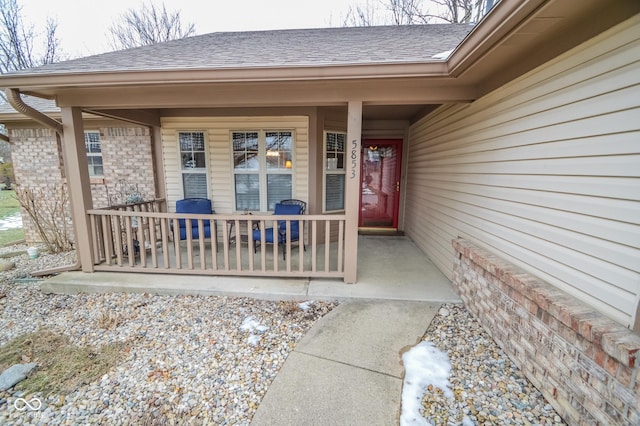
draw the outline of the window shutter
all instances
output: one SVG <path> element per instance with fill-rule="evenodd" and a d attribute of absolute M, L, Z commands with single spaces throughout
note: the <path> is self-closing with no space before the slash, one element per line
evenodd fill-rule
<path fill-rule="evenodd" d="M 326 200 L 325 211 L 344 210 L 345 176 L 344 174 L 326 174 Z"/>
<path fill-rule="evenodd" d="M 254 211 L 260 211 L 260 205 L 259 174 L 235 174 L 235 180 L 236 204 L 236 210 L 241 211 L 245 210 Z"/>
<path fill-rule="evenodd" d="M 267 176 L 267 196 L 268 208 L 270 211 L 275 209 L 275 204 L 284 199 L 288 199 L 292 198 L 292 176 L 289 174 L 271 174 Z"/>
<path fill-rule="evenodd" d="M 207 189 L 206 173 L 183 173 L 183 178 L 184 198 L 208 198 Z"/>

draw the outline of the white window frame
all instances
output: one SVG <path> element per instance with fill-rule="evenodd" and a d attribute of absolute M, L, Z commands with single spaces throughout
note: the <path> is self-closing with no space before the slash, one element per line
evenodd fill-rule
<path fill-rule="evenodd" d="M 347 142 L 347 133 L 343 131 L 339 131 L 325 130 L 323 133 L 323 177 L 322 181 L 323 189 L 323 213 L 337 213 L 346 211 L 343 209 L 331 210 L 327 209 L 327 176 L 334 175 L 343 175 L 344 179 L 345 191 L 346 189 L 346 172 L 345 165 L 347 160 L 346 156 Z M 333 165 L 329 166 L 327 147 L 328 149 L 327 138 L 328 134 L 334 134 L 343 135 L 345 142 L 343 154 L 343 168 L 333 168 Z M 343 205 L 347 206 L 345 196 L 343 192 Z"/>
<path fill-rule="evenodd" d="M 90 163 L 88 169 L 90 178 L 100 178 L 104 177 L 104 159 L 102 151 L 102 141 L 100 136 L 100 132 L 97 130 L 88 130 L 84 132 L 85 146 L 85 151 L 87 158 L 89 164 L 89 158 L 95 158 L 99 157 L 102 161 L 102 169 L 103 173 L 101 174 L 93 173 L 93 169 Z M 88 135 L 93 134 L 97 135 L 97 140 L 100 147 L 100 152 L 87 152 L 87 142 L 89 144 Z"/>
<path fill-rule="evenodd" d="M 207 132 L 203 130 L 195 130 L 183 129 L 176 132 L 177 149 L 178 165 L 180 177 L 180 185 L 182 198 L 185 198 L 184 174 L 204 174 L 206 182 L 206 195 L 202 198 L 211 198 L 210 195 L 209 171 L 208 136 Z M 205 167 L 192 168 L 188 169 L 183 169 L 182 158 L 182 152 L 180 141 L 180 134 L 184 133 L 200 133 L 203 135 L 204 147 Z"/>
<path fill-rule="evenodd" d="M 236 213 L 237 211 L 236 175 L 254 174 L 259 176 L 259 211 L 268 212 L 268 190 L 267 185 L 268 179 L 268 175 L 274 175 L 278 174 L 291 176 L 291 198 L 293 196 L 295 185 L 295 169 L 296 165 L 295 154 L 295 145 L 296 137 L 295 130 L 290 128 L 280 128 L 258 129 L 235 129 L 230 131 L 229 137 L 231 148 L 231 163 L 232 176 L 233 208 Z M 279 169 L 267 169 L 267 162 L 266 135 L 271 132 L 286 132 L 291 133 L 291 168 Z M 258 170 L 244 170 L 235 168 L 233 140 L 234 133 L 258 133 Z"/>

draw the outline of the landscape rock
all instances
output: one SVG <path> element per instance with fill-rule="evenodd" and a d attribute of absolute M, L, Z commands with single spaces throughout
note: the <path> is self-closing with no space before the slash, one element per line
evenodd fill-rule
<path fill-rule="evenodd" d="M 0 391 L 4 391 L 13 387 L 14 385 L 27 378 L 29 374 L 38 364 L 32 363 L 26 364 L 16 364 L 10 367 L 1 374 L 0 375 Z"/>
<path fill-rule="evenodd" d="M 9 261 L 0 261 L 0 272 L 8 271 L 16 267 L 15 262 Z"/>

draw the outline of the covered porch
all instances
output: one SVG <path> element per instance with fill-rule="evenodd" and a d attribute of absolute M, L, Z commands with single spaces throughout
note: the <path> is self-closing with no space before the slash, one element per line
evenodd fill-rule
<path fill-rule="evenodd" d="M 300 277 L 285 278 L 277 277 L 255 277 L 184 275 L 167 273 L 157 274 L 110 272 L 96 272 L 89 274 L 78 272 L 66 272 L 45 281 L 41 287 L 43 291 L 57 293 L 100 292 L 120 291 L 165 294 L 189 294 L 248 297 L 283 300 L 327 300 L 353 298 L 450 302 L 461 301 L 453 291 L 450 282 L 416 246 L 409 238 L 402 236 L 371 236 L 359 235 L 358 240 L 358 283 L 346 286 L 340 278 Z"/>

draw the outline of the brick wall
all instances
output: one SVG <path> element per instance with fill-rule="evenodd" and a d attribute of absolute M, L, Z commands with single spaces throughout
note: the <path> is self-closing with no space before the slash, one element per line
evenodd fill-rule
<path fill-rule="evenodd" d="M 153 199 L 155 195 L 152 157 L 150 139 L 150 131 L 146 128 L 100 128 L 100 137 L 102 150 L 104 178 L 100 182 L 92 183 L 92 192 L 94 207 L 104 207 L 109 205 L 109 198 L 115 199 L 120 198 L 121 193 L 125 191 L 122 186 L 135 186 L 145 199 Z M 126 200 L 114 200 L 116 205 Z M 94 178 L 93 182 L 99 181 Z"/>
<path fill-rule="evenodd" d="M 136 187 L 145 199 L 151 199 L 155 196 L 150 134 L 148 128 L 136 127 L 105 127 L 95 128 L 85 123 L 86 130 L 99 130 L 102 150 L 104 178 L 91 178 L 91 188 L 94 207 L 104 207 L 109 205 L 109 197 L 116 198 L 123 192 L 123 186 Z M 57 142 L 54 131 L 46 129 L 11 129 L 9 135 L 12 142 L 12 153 L 16 183 L 28 188 L 46 190 L 58 186 L 65 181 L 61 148 Z M 27 214 L 23 210 L 23 219 L 26 241 L 31 244 L 39 241 L 39 237 Z M 73 226 L 69 226 L 71 233 Z"/>
<path fill-rule="evenodd" d="M 44 193 L 48 193 L 61 187 L 64 177 L 61 148 L 56 139 L 55 132 L 49 129 L 39 128 L 41 129 L 10 129 L 9 134 L 12 145 L 11 149 L 16 184 L 32 189 L 36 192 L 40 190 Z M 35 228 L 26 211 L 21 209 L 25 239 L 30 244 L 40 240 Z M 72 232 L 71 225 L 68 229 Z"/>
<path fill-rule="evenodd" d="M 493 338 L 514 361 L 567 422 L 574 425 L 640 425 L 640 378 L 637 358 L 640 350 L 640 335 L 605 317 L 576 299 L 486 251 L 477 247 L 462 239 L 457 239 L 452 242 L 456 253 L 452 283 L 454 288 L 470 311 L 476 316 Z"/>

